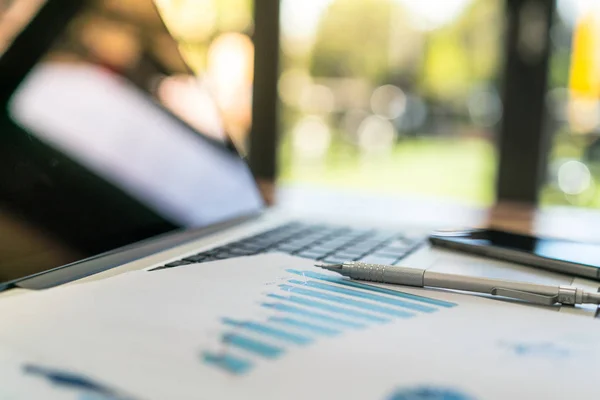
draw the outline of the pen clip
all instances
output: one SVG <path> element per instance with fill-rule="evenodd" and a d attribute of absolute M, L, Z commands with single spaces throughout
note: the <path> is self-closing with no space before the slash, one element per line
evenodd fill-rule
<path fill-rule="evenodd" d="M 521 300 L 529 302 L 536 304 L 549 306 L 558 303 L 558 296 L 548 296 L 522 291 L 512 289 L 500 288 L 492 288 L 491 294 L 495 296 L 499 296 Z"/>

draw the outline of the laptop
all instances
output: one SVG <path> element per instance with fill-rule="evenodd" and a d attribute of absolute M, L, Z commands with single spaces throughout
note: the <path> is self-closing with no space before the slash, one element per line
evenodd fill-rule
<path fill-rule="evenodd" d="M 408 230 L 406 226 L 350 224 L 352 217 L 295 219 L 283 211 L 266 207 L 248 166 L 225 130 L 212 100 L 210 84 L 194 78 L 176 41 L 171 36 L 152 0 L 79 1 L 73 0 L 6 1 L 0 23 L 0 98 L 2 102 L 0 164 L 0 291 L 9 292 L 14 288 L 39 289 L 105 277 L 133 270 L 155 271 L 235 257 L 272 252 L 282 252 L 306 258 L 334 263 L 351 260 L 424 268 L 486 276 L 571 284 L 572 277 L 430 248 L 425 241 L 425 230 Z"/>
<path fill-rule="evenodd" d="M 62 284 L 135 261 L 150 271 L 227 258 L 276 251 L 326 261 L 356 259 L 394 263 L 413 250 L 422 242 L 398 232 L 293 220 L 285 216 L 273 217 L 263 202 L 249 168 L 225 132 L 207 85 L 193 78 L 176 41 L 171 36 L 152 0 L 124 1 L 10 1 L 2 24 L 13 24 L 13 34 L 0 59 L 0 74 L 11 79 L 3 84 L 2 142 L 0 152 L 0 222 L 3 237 L 9 237 L 0 254 L 0 284 L 4 290 L 14 287 L 39 288 Z M 159 260 L 150 256 L 176 248 L 175 255 Z M 226 239 L 215 240 L 227 231 Z"/>

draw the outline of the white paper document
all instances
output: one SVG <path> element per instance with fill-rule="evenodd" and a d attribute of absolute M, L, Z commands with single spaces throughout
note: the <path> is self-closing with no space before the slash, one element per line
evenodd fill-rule
<path fill-rule="evenodd" d="M 5 381 L 3 373 L 0 393 L 13 393 L 11 399 L 30 399 L 22 387 L 25 375 L 30 390 L 45 390 L 55 398 L 100 399 L 315 399 L 448 400 L 597 398 L 596 366 L 600 356 L 600 324 L 596 321 L 484 298 L 434 290 L 367 285 L 312 267 L 312 261 L 284 255 L 272 254 L 186 266 L 158 271 L 137 271 L 101 281 L 58 288 L 0 301 L 0 342 L 13 356 L 0 357 L 0 371 L 9 370 L 17 378 Z"/>

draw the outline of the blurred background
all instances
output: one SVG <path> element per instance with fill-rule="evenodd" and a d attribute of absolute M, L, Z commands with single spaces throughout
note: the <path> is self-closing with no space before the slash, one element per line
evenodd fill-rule
<path fill-rule="evenodd" d="M 279 55 L 277 89 L 279 104 L 278 183 L 367 190 L 373 193 L 435 196 L 466 204 L 484 206 L 494 203 L 503 117 L 503 73 L 507 57 L 507 0 L 282 0 L 279 4 Z M 539 196 L 542 205 L 566 205 L 600 208 L 600 102 L 600 3 L 593 0 L 557 0 L 551 25 L 537 17 L 536 2 L 521 1 L 519 17 L 525 28 L 515 44 L 528 50 L 522 56 L 526 65 L 528 53 L 533 58 L 545 31 L 549 34 L 547 76 L 543 132 L 548 144 Z M 157 5 L 189 64 L 216 98 L 226 129 L 241 149 L 246 149 L 251 128 L 254 66 L 254 10 L 271 0 L 198 0 L 157 0 Z M 177 109 L 192 115 L 204 105 L 202 97 L 184 99 L 187 110 Z M 135 8 L 135 0 L 126 3 Z"/>
<path fill-rule="evenodd" d="M 501 90 L 505 34 L 505 0 L 281 0 L 281 30 L 279 96 L 281 104 L 280 125 L 281 129 L 279 182 L 368 190 L 377 193 L 405 193 L 449 198 L 466 204 L 489 205 L 494 201 L 497 160 L 495 144 L 503 114 Z M 546 176 L 541 191 L 541 204 L 600 207 L 600 195 L 596 182 L 600 177 L 599 107 L 600 81 L 600 4 L 592 0 L 558 0 L 550 33 L 551 44 L 546 102 L 548 112 L 544 127 L 551 140 Z M 230 133 L 243 144 L 251 126 L 253 47 L 253 1 L 247 0 L 159 0 L 159 7 L 194 69 L 210 79 Z M 533 16 L 529 25 L 534 32 L 536 22 Z"/>

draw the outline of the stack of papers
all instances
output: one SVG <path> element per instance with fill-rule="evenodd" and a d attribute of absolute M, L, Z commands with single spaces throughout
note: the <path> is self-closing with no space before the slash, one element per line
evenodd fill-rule
<path fill-rule="evenodd" d="M 441 291 L 367 285 L 312 267 L 312 261 L 283 255 L 273 254 L 186 266 L 162 271 L 139 271 L 96 282 L 67 286 L 1 301 L 2 328 L 0 332 L 0 372 L 3 377 L 0 392 L 1 399 L 188 399 L 221 398 L 299 399 L 316 398 L 375 399 L 470 399 L 542 398 L 547 399 L 594 395 L 597 361 L 600 357 L 600 326 L 596 321 L 499 301 Z"/>

